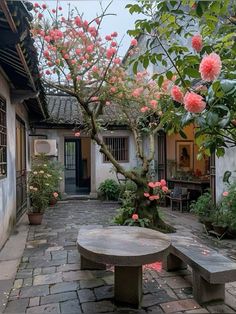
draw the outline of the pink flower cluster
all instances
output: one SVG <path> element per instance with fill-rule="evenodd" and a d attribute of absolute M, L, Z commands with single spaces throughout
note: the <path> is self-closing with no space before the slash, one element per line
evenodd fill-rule
<path fill-rule="evenodd" d="M 202 37 L 200 34 L 196 34 L 198 35 L 194 35 L 192 38 L 192 45 L 193 49 L 194 49 L 198 52 L 200 52 L 201 51 L 203 46 Z"/>
<path fill-rule="evenodd" d="M 162 193 L 164 193 L 168 192 L 168 187 L 166 185 L 166 180 L 162 179 L 159 181 L 154 182 L 150 182 L 149 181 L 148 186 L 151 190 L 151 192 L 149 193 L 147 192 L 143 193 L 145 194 L 143 195 L 151 201 L 160 199 Z M 155 192 L 158 194 L 152 194 L 155 193 Z"/>
<path fill-rule="evenodd" d="M 211 53 L 211 54 L 204 56 L 200 64 L 199 71 L 201 75 L 201 78 L 205 81 L 209 81 L 209 82 L 214 80 L 217 79 L 220 74 L 222 66 L 220 56 L 215 53 Z"/>
<path fill-rule="evenodd" d="M 138 214 L 133 214 L 131 218 L 135 221 L 139 219 L 139 218 Z"/>

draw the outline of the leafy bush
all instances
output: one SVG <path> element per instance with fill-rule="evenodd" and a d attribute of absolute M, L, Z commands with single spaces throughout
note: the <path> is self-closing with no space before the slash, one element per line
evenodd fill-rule
<path fill-rule="evenodd" d="M 126 198 L 127 193 L 131 192 L 132 194 L 136 194 L 135 193 L 137 189 L 137 185 L 133 182 L 129 180 L 127 182 L 120 185 L 120 195 L 119 197 L 122 203 L 123 198 Z"/>
<path fill-rule="evenodd" d="M 209 191 L 207 192 L 198 197 L 197 201 L 192 201 L 190 207 L 190 211 L 194 213 L 198 216 L 200 220 L 204 218 L 205 217 L 210 217 L 215 208 L 214 204 L 212 200 L 212 197 Z"/>
<path fill-rule="evenodd" d="M 115 180 L 111 179 L 106 179 L 105 181 L 101 183 L 98 189 L 99 194 L 99 198 L 103 199 L 104 200 L 118 200 L 120 193 L 120 187 L 118 183 Z"/>

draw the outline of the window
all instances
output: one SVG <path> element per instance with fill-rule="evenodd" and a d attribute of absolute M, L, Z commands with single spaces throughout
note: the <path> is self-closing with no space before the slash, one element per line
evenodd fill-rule
<path fill-rule="evenodd" d="M 116 160 L 120 162 L 129 162 L 129 155 L 128 144 L 129 138 L 127 137 L 104 137 L 104 142 Z M 104 154 L 104 162 L 109 162 L 109 159 Z"/>
<path fill-rule="evenodd" d="M 3 177 L 5 177 L 7 174 L 7 130 L 6 111 L 6 102 L 1 97 L 0 100 L 0 178 Z"/>

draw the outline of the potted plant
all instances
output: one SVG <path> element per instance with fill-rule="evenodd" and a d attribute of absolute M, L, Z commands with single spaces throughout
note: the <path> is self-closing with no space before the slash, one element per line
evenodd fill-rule
<path fill-rule="evenodd" d="M 28 192 L 30 204 L 30 207 L 28 212 L 28 216 L 30 224 L 41 224 L 42 220 L 43 214 L 48 205 L 49 199 L 49 194 L 51 190 L 52 186 L 52 177 L 48 171 L 48 164 L 44 159 L 43 164 L 40 159 L 35 158 L 32 163 L 32 167 L 28 177 Z"/>
<path fill-rule="evenodd" d="M 212 222 L 213 224 L 213 215 L 215 208 L 214 204 L 213 204 L 211 195 L 209 191 L 208 191 L 198 197 L 197 201 L 192 201 L 190 205 L 190 211 L 197 215 L 200 222 L 204 224 L 207 231 L 209 231 L 213 229 Z"/>

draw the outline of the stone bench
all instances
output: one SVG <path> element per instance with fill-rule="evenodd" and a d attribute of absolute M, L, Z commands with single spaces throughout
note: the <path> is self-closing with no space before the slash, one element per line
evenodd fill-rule
<path fill-rule="evenodd" d="M 169 254 L 164 261 L 163 268 L 168 271 L 172 271 L 187 268 L 188 264 L 192 269 L 193 293 L 194 299 L 201 304 L 212 301 L 219 300 L 224 300 L 225 296 L 225 283 L 236 281 L 236 263 L 214 250 L 208 247 L 203 245 L 192 238 L 175 236 L 173 239 L 169 250 Z"/>

